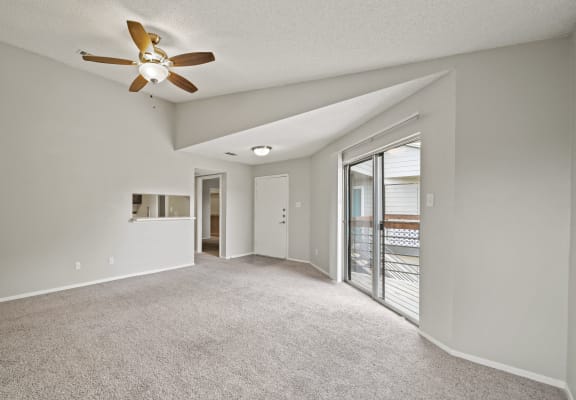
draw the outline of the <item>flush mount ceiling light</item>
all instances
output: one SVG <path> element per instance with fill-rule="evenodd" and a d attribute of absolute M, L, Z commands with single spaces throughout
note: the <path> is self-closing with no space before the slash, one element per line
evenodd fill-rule
<path fill-rule="evenodd" d="M 273 147 L 267 146 L 256 146 L 251 149 L 257 157 L 258 156 L 265 156 L 269 154 L 272 148 Z"/>

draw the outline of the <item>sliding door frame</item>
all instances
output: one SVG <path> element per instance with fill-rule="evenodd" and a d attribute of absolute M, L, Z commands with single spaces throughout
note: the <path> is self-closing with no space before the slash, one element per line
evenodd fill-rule
<path fill-rule="evenodd" d="M 372 160 L 372 173 L 375 174 L 377 169 L 375 160 L 378 154 L 370 154 L 355 159 L 355 160 L 344 165 L 344 183 L 343 187 L 344 211 L 345 238 L 346 242 L 345 248 L 346 250 L 344 268 L 344 281 L 352 285 L 357 289 L 374 298 L 373 294 L 375 281 L 374 277 L 376 269 L 376 265 L 372 265 L 372 293 L 365 288 L 357 284 L 352 280 L 351 271 L 352 241 L 350 225 L 350 219 L 351 213 L 350 209 L 352 202 L 352 186 L 350 186 L 350 179 L 351 167 L 364 162 Z M 375 207 L 375 202 L 376 194 L 373 179 L 373 192 L 373 210 Z M 376 256 L 375 250 L 376 250 L 374 242 L 373 245 L 372 252 L 373 264 Z M 376 225 L 374 225 L 375 219 L 373 218 L 373 224 L 372 235 L 374 235 Z"/>
<path fill-rule="evenodd" d="M 345 204 L 344 208 L 346 247 L 347 250 L 345 260 L 345 281 L 357 288 L 377 300 L 378 287 L 380 279 L 380 274 L 379 261 L 381 256 L 380 225 L 380 221 L 382 205 L 380 196 L 378 194 L 382 187 L 382 155 L 379 153 L 374 153 L 362 158 L 357 159 L 345 165 L 344 184 L 344 194 Z M 351 166 L 372 160 L 372 205 L 373 209 L 372 228 L 372 288 L 371 292 L 353 282 L 351 275 L 351 248 L 350 209 L 352 202 L 352 186 L 350 186 L 350 178 Z"/>
<path fill-rule="evenodd" d="M 417 326 L 419 323 L 396 308 L 392 305 L 385 301 L 385 276 L 383 270 L 382 248 L 384 224 L 385 210 L 384 175 L 383 170 L 384 152 L 416 141 L 421 140 L 421 133 L 416 133 L 371 150 L 350 160 L 343 161 L 344 172 L 343 177 L 343 196 L 344 236 L 346 253 L 344 259 L 344 281 L 359 290 L 368 295 L 373 299 Z M 369 160 L 373 160 L 373 243 L 372 255 L 373 259 L 372 272 L 372 289 L 371 293 L 351 280 L 351 245 L 350 222 L 351 193 L 350 180 L 350 170 L 352 166 Z M 381 282 L 382 288 L 382 298 L 379 297 L 378 289 Z"/>
<path fill-rule="evenodd" d="M 381 271 L 382 242 L 381 227 L 381 223 L 383 220 L 384 201 L 383 194 L 383 153 L 378 153 L 373 155 L 374 168 L 373 179 L 373 265 L 373 276 L 372 289 L 373 297 L 378 298 L 378 293 Z"/>

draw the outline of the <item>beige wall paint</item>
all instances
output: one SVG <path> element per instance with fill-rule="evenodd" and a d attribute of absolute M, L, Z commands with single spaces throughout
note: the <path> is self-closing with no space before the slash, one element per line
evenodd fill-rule
<path fill-rule="evenodd" d="M 143 94 L 130 94 L 126 87 L 16 48 L 0 44 L 0 50 L 4 57 L 0 67 L 0 182 L 3 194 L 0 218 L 0 298 L 40 290 L 192 263 L 194 234 L 192 220 L 130 223 L 132 193 L 163 193 L 193 195 L 195 166 L 226 171 L 231 205 L 229 223 L 242 228 L 227 230 L 230 255 L 251 252 L 251 215 L 252 193 L 243 188 L 251 186 L 252 174 L 250 167 L 200 158 L 175 152 L 172 143 L 174 106 Z M 83 263 L 80 271 L 73 268 L 76 261 Z M 108 265 L 109 256 L 115 256 L 115 265 Z"/>
<path fill-rule="evenodd" d="M 311 189 L 311 158 L 301 158 L 298 159 L 274 163 L 259 165 L 253 167 L 253 177 L 285 174 L 289 174 L 289 222 L 288 257 L 294 259 L 308 261 L 310 260 L 310 245 Z M 297 203 L 300 203 L 300 207 L 297 207 Z"/>

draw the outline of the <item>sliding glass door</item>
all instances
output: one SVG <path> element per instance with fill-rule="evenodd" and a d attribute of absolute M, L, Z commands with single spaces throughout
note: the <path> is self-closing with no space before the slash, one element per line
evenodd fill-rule
<path fill-rule="evenodd" d="M 373 255 L 374 251 L 373 242 L 374 218 L 373 212 L 374 208 L 373 204 L 374 164 L 373 158 L 353 164 L 349 168 L 349 191 L 348 195 L 349 201 L 349 244 L 348 248 L 349 254 L 349 264 L 348 279 L 359 287 L 367 291 L 372 292 L 373 283 L 374 261 Z"/>
<path fill-rule="evenodd" d="M 419 319 L 419 287 L 420 265 L 419 259 L 420 237 L 420 141 L 413 141 L 375 154 L 365 160 L 347 165 L 347 195 L 348 281 L 392 309 L 417 323 Z"/>
<path fill-rule="evenodd" d="M 417 141 L 387 150 L 383 154 L 383 189 L 382 193 L 384 208 L 384 219 L 381 233 L 382 259 L 380 265 L 382 269 L 382 290 L 378 295 L 385 303 L 413 320 L 418 321 L 419 317 L 419 284 L 420 266 L 419 259 L 420 237 L 420 142 Z"/>

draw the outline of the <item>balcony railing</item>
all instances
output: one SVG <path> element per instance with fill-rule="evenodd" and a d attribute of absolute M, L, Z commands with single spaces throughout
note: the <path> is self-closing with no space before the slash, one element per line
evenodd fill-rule
<path fill-rule="evenodd" d="M 419 314 L 419 285 L 420 267 L 419 258 L 420 236 L 420 223 L 418 215 L 386 215 L 380 231 L 380 238 L 382 258 L 379 263 L 381 270 L 382 281 L 379 283 L 378 296 L 394 308 L 417 321 Z M 372 216 L 352 218 L 350 225 L 351 245 L 351 280 L 369 291 L 372 291 L 373 245 L 373 229 Z"/>

